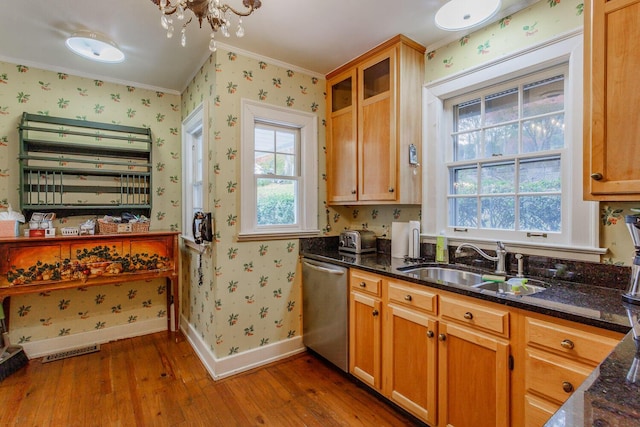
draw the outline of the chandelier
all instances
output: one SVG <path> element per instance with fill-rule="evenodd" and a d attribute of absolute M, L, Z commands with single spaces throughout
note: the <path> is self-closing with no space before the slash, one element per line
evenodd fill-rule
<path fill-rule="evenodd" d="M 161 12 L 161 25 L 167 32 L 167 38 L 172 38 L 174 31 L 174 24 L 173 14 L 179 25 L 182 21 L 181 38 L 181 45 L 186 47 L 186 26 L 194 19 L 191 17 L 185 21 L 185 12 L 189 8 L 198 19 L 201 29 L 203 20 L 207 20 L 212 30 L 208 49 L 212 52 L 216 51 L 216 42 L 214 38 L 215 33 L 219 30 L 224 37 L 230 37 L 231 18 L 234 13 L 238 18 L 238 23 L 235 33 L 237 37 L 244 37 L 244 29 L 242 26 L 242 18 L 250 15 L 261 6 L 261 0 L 242 0 L 243 6 L 248 9 L 245 11 L 239 11 L 228 5 L 220 2 L 220 0 L 152 0 L 154 4 L 158 5 Z"/>

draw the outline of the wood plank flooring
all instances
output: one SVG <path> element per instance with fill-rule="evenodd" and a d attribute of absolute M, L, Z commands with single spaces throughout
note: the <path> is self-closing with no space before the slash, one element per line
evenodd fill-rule
<path fill-rule="evenodd" d="M 101 345 L 100 352 L 93 353 L 43 364 L 40 359 L 30 360 L 29 365 L 0 382 L 0 426 L 213 426 L 419 426 L 423 424 L 387 403 L 346 374 L 310 353 L 304 353 L 270 365 L 217 381 L 212 379 L 182 335 L 163 332 Z"/>

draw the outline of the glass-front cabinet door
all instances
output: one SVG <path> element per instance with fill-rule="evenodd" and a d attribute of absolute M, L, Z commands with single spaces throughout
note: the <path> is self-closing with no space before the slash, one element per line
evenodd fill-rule
<path fill-rule="evenodd" d="M 333 78 L 329 83 L 330 87 L 328 105 L 331 109 L 328 113 L 327 130 L 329 136 L 327 146 L 327 178 L 328 202 L 346 202 L 358 200 L 357 187 L 357 145 L 356 70 L 352 69 Z"/>
<path fill-rule="evenodd" d="M 359 127 L 358 136 L 359 168 L 358 191 L 360 200 L 369 200 L 392 201 L 396 199 L 396 137 L 395 96 L 394 83 L 395 79 L 396 49 L 392 48 L 364 63 L 359 70 Z"/>

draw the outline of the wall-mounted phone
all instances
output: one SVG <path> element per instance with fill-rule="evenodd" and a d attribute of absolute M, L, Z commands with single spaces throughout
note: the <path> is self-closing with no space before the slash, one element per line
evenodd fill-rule
<path fill-rule="evenodd" d="M 200 244 L 204 242 L 211 242 L 213 239 L 213 234 L 211 213 L 200 212 L 196 212 L 194 215 L 192 226 L 193 235 L 195 243 Z"/>

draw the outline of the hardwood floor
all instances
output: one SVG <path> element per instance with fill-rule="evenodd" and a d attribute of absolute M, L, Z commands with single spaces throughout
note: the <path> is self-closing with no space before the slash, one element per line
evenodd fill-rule
<path fill-rule="evenodd" d="M 103 344 L 98 352 L 43 364 L 40 359 L 30 360 L 29 365 L 0 382 L 0 426 L 258 426 L 416 426 L 422 424 L 386 403 L 350 377 L 314 355 L 306 353 L 260 368 L 218 381 L 211 378 L 183 336 L 164 332 Z"/>

